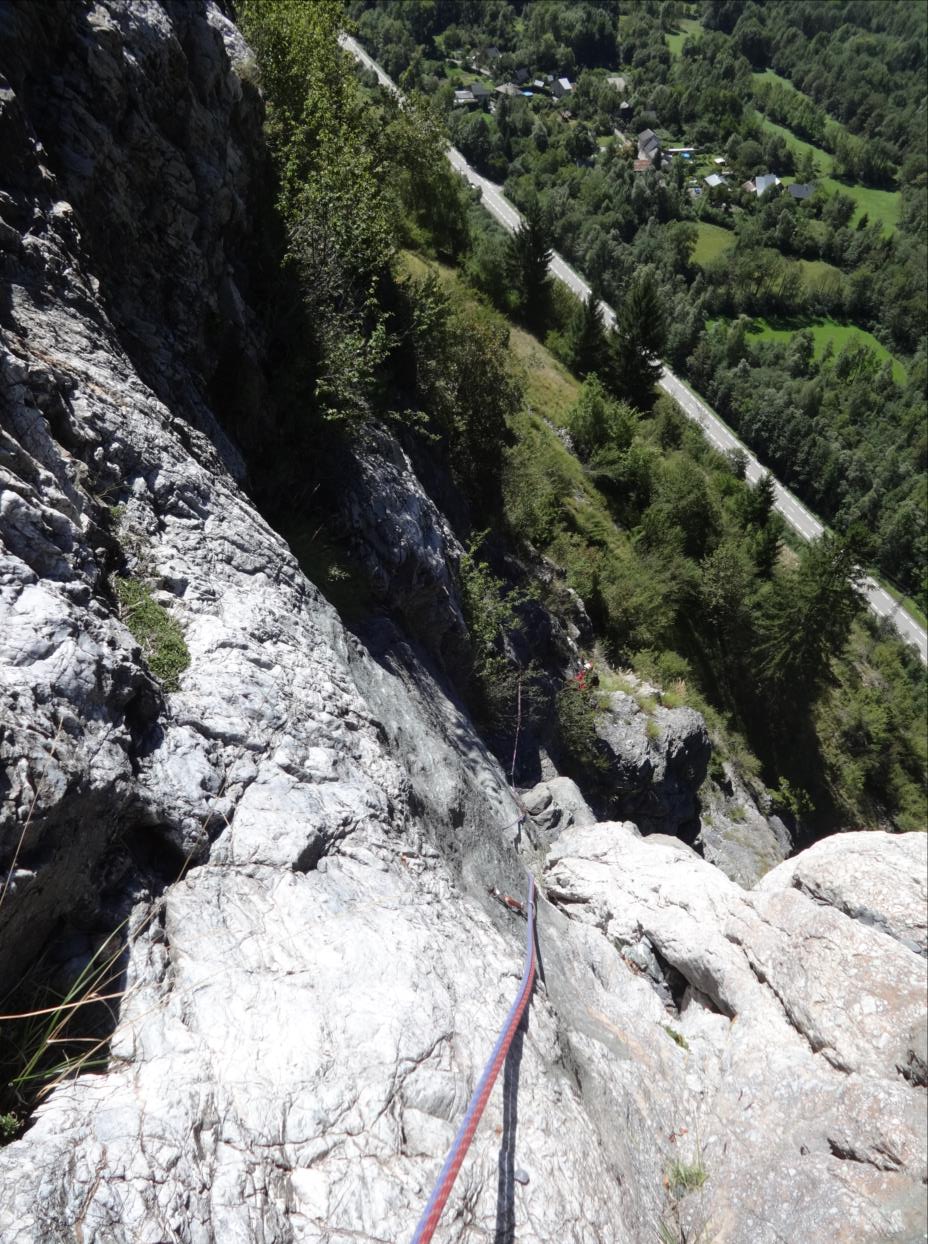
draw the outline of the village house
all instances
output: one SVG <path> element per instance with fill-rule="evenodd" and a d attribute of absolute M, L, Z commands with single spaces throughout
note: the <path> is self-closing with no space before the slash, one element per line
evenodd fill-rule
<path fill-rule="evenodd" d="M 715 189 L 728 185 L 727 179 L 722 175 L 714 173 L 704 177 L 705 185 L 711 189 Z"/>
<path fill-rule="evenodd" d="M 458 89 L 454 91 L 453 102 L 455 106 L 472 104 L 476 102 L 475 96 L 470 89 Z"/>
<path fill-rule="evenodd" d="M 491 90 L 483 82 L 475 81 L 468 88 L 476 101 L 481 103 L 490 99 L 492 94 Z"/>
<path fill-rule="evenodd" d="M 555 80 L 551 86 L 551 91 L 556 99 L 561 99 L 573 90 L 573 85 L 566 77 L 562 77 Z"/>
<path fill-rule="evenodd" d="M 776 188 L 781 184 L 780 179 L 774 174 L 765 174 L 756 177 L 754 184 L 754 192 L 759 197 L 771 190 Z"/>
<path fill-rule="evenodd" d="M 647 160 L 651 163 L 662 154 L 660 142 L 652 129 L 646 129 L 638 134 L 638 160 Z"/>
<path fill-rule="evenodd" d="M 790 196 L 797 200 L 801 201 L 807 199 L 813 195 L 815 191 L 815 185 L 804 183 L 793 183 L 788 188 L 788 192 Z"/>

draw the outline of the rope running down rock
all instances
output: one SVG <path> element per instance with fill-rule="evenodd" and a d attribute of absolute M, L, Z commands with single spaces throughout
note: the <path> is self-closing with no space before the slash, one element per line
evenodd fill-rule
<path fill-rule="evenodd" d="M 530 1001 L 533 989 L 536 970 L 535 919 L 535 882 L 529 873 L 526 905 L 527 925 L 525 960 L 523 974 L 519 989 L 489 1060 L 485 1067 L 429 1200 L 420 1219 L 411 1244 L 429 1244 L 474 1135 L 500 1069 L 505 1061 L 512 1041 Z"/>

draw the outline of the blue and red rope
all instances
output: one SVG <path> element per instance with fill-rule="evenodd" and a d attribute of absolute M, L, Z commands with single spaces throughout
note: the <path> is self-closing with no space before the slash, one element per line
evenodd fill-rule
<path fill-rule="evenodd" d="M 519 991 L 484 1070 L 438 1178 L 436 1185 L 419 1221 L 411 1244 L 427 1244 L 431 1240 L 486 1105 L 500 1069 L 505 1061 L 511 1044 L 531 999 L 536 971 L 535 915 L 535 882 L 529 873 L 526 907 L 527 925 L 525 961 Z"/>

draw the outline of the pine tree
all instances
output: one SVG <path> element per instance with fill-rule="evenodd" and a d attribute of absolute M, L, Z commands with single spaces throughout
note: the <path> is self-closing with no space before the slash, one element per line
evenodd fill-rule
<path fill-rule="evenodd" d="M 811 700 L 828 675 L 831 658 L 844 649 L 853 620 L 864 602 L 860 589 L 862 573 L 850 541 L 826 534 L 808 546 L 797 569 L 777 578 L 768 590 L 764 614 L 761 620 L 761 672 L 772 690 L 788 700 Z"/>
<path fill-rule="evenodd" d="M 661 356 L 666 342 L 666 322 L 653 272 L 643 268 L 633 279 L 618 316 L 617 327 L 610 341 L 612 381 L 619 394 L 641 410 L 649 410 L 654 400 L 653 390 L 662 370 Z"/>
<path fill-rule="evenodd" d="M 549 233 L 542 211 L 538 203 L 534 200 L 525 213 L 523 222 L 509 240 L 508 249 L 508 265 L 510 276 L 517 293 L 519 309 L 526 320 L 534 326 L 542 326 L 547 319 L 550 287 L 548 270 L 552 255 Z"/>
<path fill-rule="evenodd" d="M 772 577 L 779 556 L 782 543 L 782 526 L 779 516 L 775 516 L 776 521 L 771 521 L 759 529 L 751 543 L 752 553 L 757 573 L 760 578 L 768 580 Z"/>
<path fill-rule="evenodd" d="M 769 472 L 765 472 L 749 492 L 745 499 L 744 505 L 745 523 L 760 530 L 767 526 L 769 518 L 774 508 L 776 493 L 775 483 Z"/>
<path fill-rule="evenodd" d="M 602 313 L 596 294 L 591 292 L 586 301 L 577 309 L 571 328 L 569 343 L 570 366 L 576 375 L 583 377 L 593 372 L 601 372 L 606 364 L 607 352 Z"/>

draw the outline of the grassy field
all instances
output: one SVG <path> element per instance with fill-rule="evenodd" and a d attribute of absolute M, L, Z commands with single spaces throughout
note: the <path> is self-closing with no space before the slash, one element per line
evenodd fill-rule
<path fill-rule="evenodd" d="M 750 331 L 751 335 L 759 338 L 787 342 L 801 329 L 810 329 L 814 340 L 816 357 L 821 356 L 830 341 L 836 355 L 846 345 L 852 343 L 865 344 L 876 354 L 881 363 L 888 359 L 892 361 L 894 378 L 902 385 L 906 381 L 906 370 L 873 335 L 854 325 L 842 324 L 830 319 L 824 319 L 803 324 L 798 323 L 781 326 L 775 326 L 758 317 Z"/>
<path fill-rule="evenodd" d="M 735 236 L 732 231 L 710 223 L 699 222 L 697 226 L 698 234 L 696 245 L 693 254 L 693 260 L 703 267 L 733 246 L 735 241 Z"/>
<path fill-rule="evenodd" d="M 825 177 L 822 184 L 830 193 L 841 191 L 854 199 L 857 205 L 850 224 L 854 226 L 865 213 L 871 222 L 878 219 L 883 223 L 885 234 L 892 234 L 898 225 L 901 212 L 901 195 L 896 191 L 887 191 L 855 184 L 847 184 Z"/>
<path fill-rule="evenodd" d="M 787 127 L 775 123 L 761 113 L 761 126 L 769 133 L 781 136 L 796 156 L 811 152 L 819 173 L 818 181 L 828 193 L 842 192 L 854 199 L 856 206 L 851 221 L 852 226 L 857 224 L 865 213 L 871 221 L 878 219 L 882 221 L 886 233 L 891 234 L 898 225 L 901 208 L 901 197 L 898 192 L 872 188 L 857 184 L 850 184 L 835 180 L 831 175 L 834 167 L 834 158 L 829 152 L 799 137 Z M 759 79 L 774 81 L 795 91 L 791 82 L 768 70 L 754 76 Z M 795 179 L 785 178 L 786 183 Z M 833 125 L 838 126 L 838 122 L 831 121 Z"/>
<path fill-rule="evenodd" d="M 559 423 L 563 423 L 567 412 L 576 401 L 579 390 L 577 381 L 534 336 L 513 325 L 510 329 L 509 345 L 511 354 L 524 373 L 526 389 L 526 404 L 532 410 L 542 412 Z"/>
<path fill-rule="evenodd" d="M 809 288 L 819 284 L 829 277 L 834 277 L 840 280 L 842 275 L 839 269 L 823 260 L 798 260 L 802 272 L 804 285 Z"/>
<path fill-rule="evenodd" d="M 665 39 L 673 57 L 680 56 L 684 42 L 690 37 L 698 38 L 702 31 L 701 23 L 696 19 L 685 18 L 678 21 L 677 25 L 678 29 L 673 33 L 666 34 Z"/>
<path fill-rule="evenodd" d="M 778 135 L 783 138 L 790 149 L 796 156 L 801 156 L 810 151 L 815 161 L 818 174 L 823 177 L 827 177 L 832 173 L 834 163 L 832 155 L 823 149 L 798 137 L 788 128 L 774 123 L 761 113 L 762 127 L 767 132 Z"/>

